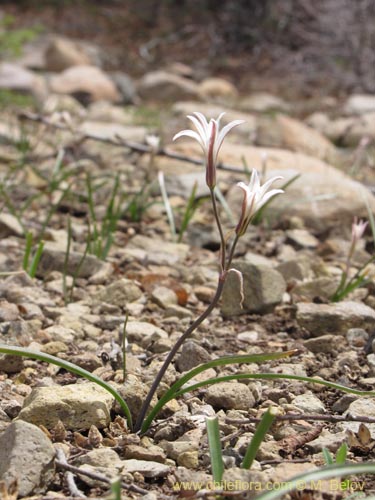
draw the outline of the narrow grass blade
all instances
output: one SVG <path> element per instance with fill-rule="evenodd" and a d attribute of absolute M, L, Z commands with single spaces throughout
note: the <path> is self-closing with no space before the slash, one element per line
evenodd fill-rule
<path fill-rule="evenodd" d="M 180 395 L 188 391 L 180 388 L 191 379 L 200 373 L 214 367 L 240 363 L 261 363 L 265 361 L 280 359 L 292 356 L 300 352 L 296 349 L 291 351 L 272 353 L 248 355 L 228 356 L 216 359 L 198 366 L 189 371 L 184 375 L 168 389 L 155 406 L 150 412 L 148 416 L 144 421 L 141 428 L 142 432 L 146 431 L 154 418 L 167 402 L 175 398 L 177 394 Z M 200 386 L 200 384 L 196 384 L 190 387 Z M 207 382 L 202 385 L 207 385 Z M 216 383 L 215 380 L 211 383 Z M 217 379 L 209 379 L 213 380 Z"/>
<path fill-rule="evenodd" d="M 263 416 L 257 427 L 252 439 L 248 446 L 241 468 L 250 469 L 254 461 L 259 448 L 278 413 L 277 408 L 273 407 L 269 407 Z"/>
<path fill-rule="evenodd" d="M 165 184 L 165 180 L 164 175 L 162 171 L 158 171 L 158 180 L 162 197 L 166 212 L 171 232 L 173 238 L 176 239 L 177 235 L 174 217 L 172 209 L 169 200 Z"/>
<path fill-rule="evenodd" d="M 177 242 L 180 243 L 185 232 L 191 219 L 192 218 L 197 207 L 196 193 L 198 185 L 197 181 L 194 184 L 187 203 L 182 220 L 179 234 Z"/>
<path fill-rule="evenodd" d="M 295 380 L 316 384 L 323 385 L 332 389 L 361 396 L 368 396 L 375 397 L 375 391 L 363 391 L 348 387 L 321 379 L 317 379 L 310 377 L 299 376 L 295 375 L 267 373 L 242 373 L 240 374 L 236 374 L 208 379 L 184 388 L 174 393 L 174 398 L 177 398 L 187 392 L 193 391 L 201 387 L 214 384 L 220 382 L 226 381 L 247 379 L 264 380 Z"/>
<path fill-rule="evenodd" d="M 372 233 L 372 236 L 374 245 L 375 247 L 375 219 L 373 214 L 368 200 L 362 192 L 363 199 L 366 206 L 367 211 L 370 225 Z"/>
<path fill-rule="evenodd" d="M 25 251 L 23 259 L 23 268 L 26 272 L 27 271 L 29 267 L 29 262 L 32 246 L 33 240 L 33 236 L 31 232 L 27 232 L 26 237 L 25 247 Z"/>
<path fill-rule="evenodd" d="M 32 260 L 29 270 L 28 274 L 33 278 L 35 277 L 38 265 L 42 255 L 44 246 L 44 241 L 40 241 L 37 248 L 36 252 Z"/>
<path fill-rule="evenodd" d="M 347 443 L 344 442 L 339 448 L 336 453 L 336 463 L 339 464 L 343 464 L 346 462 L 348 450 L 348 446 Z"/>
<path fill-rule="evenodd" d="M 275 500 L 283 498 L 285 494 L 293 491 L 301 487 L 301 484 L 305 484 L 307 489 L 320 481 L 338 477 L 361 474 L 375 474 L 375 462 L 367 462 L 367 463 L 336 465 L 332 465 L 315 470 L 312 472 L 299 475 L 280 483 L 277 483 L 277 488 L 273 489 L 255 497 L 254 500 Z"/>
<path fill-rule="evenodd" d="M 67 224 L 68 228 L 67 235 L 68 235 L 67 242 L 67 246 L 64 259 L 63 276 L 63 292 L 64 302 L 66 306 L 68 302 L 67 287 L 67 273 L 71 247 L 72 235 L 71 220 L 69 215 L 68 218 Z"/>
<path fill-rule="evenodd" d="M 105 389 L 114 397 L 121 407 L 126 417 L 130 429 L 132 429 L 132 418 L 128 406 L 121 396 L 112 386 L 93 374 L 74 364 L 51 355 L 26 348 L 15 346 L 11 346 L 0 344 L 0 352 L 6 354 L 25 357 L 53 364 L 93 382 Z"/>
<path fill-rule="evenodd" d="M 121 478 L 119 478 L 117 479 L 111 483 L 111 491 L 113 495 L 112 500 L 121 500 Z"/>
<path fill-rule="evenodd" d="M 123 371 L 123 380 L 125 383 L 126 377 L 126 351 L 127 327 L 129 315 L 129 311 L 126 311 L 126 313 L 123 330 L 122 335 L 121 343 L 122 347 L 123 365 L 122 369 Z"/>
<path fill-rule="evenodd" d="M 209 448 L 211 464 L 212 474 L 215 483 L 219 483 L 221 482 L 224 470 L 224 466 L 221 447 L 219 425 L 217 416 L 213 417 L 206 417 L 206 425 Z"/>
<path fill-rule="evenodd" d="M 334 459 L 331 454 L 327 448 L 323 447 L 322 450 L 323 457 L 325 462 L 327 465 L 331 465 L 334 464 Z"/>

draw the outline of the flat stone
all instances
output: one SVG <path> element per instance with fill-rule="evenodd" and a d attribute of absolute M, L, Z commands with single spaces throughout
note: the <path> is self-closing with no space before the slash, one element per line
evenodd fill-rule
<path fill-rule="evenodd" d="M 55 451 L 51 442 L 44 433 L 36 426 L 26 422 L 20 421 L 13 421 L 0 436 L 0 480 L 5 481 L 6 486 L 13 482 L 11 481 L 17 480 L 17 487 L 18 495 L 22 498 L 29 495 L 44 493 L 47 489 L 54 476 L 54 465 Z"/>
<path fill-rule="evenodd" d="M 139 299 L 143 295 L 142 291 L 138 285 L 132 280 L 123 278 L 113 282 L 98 292 L 97 299 L 100 301 L 107 302 L 116 306 L 125 307 L 128 302 L 133 302 Z"/>
<path fill-rule="evenodd" d="M 93 101 L 106 100 L 112 102 L 118 102 L 120 99 L 120 95 L 114 83 L 107 74 L 98 67 L 87 65 L 82 65 L 78 66 L 73 66 L 65 70 L 61 73 L 52 77 L 50 81 L 50 87 L 52 91 L 58 94 L 84 95 L 88 97 L 89 101 Z"/>
<path fill-rule="evenodd" d="M 141 235 L 135 235 L 129 242 L 126 248 L 129 249 L 133 249 L 144 250 L 146 253 L 146 259 L 149 263 L 160 264 L 166 264 L 170 265 L 185 259 L 190 251 L 190 246 L 182 243 L 173 243 L 157 238 L 152 238 Z"/>
<path fill-rule="evenodd" d="M 305 229 L 292 229 L 286 231 L 287 241 L 293 244 L 297 248 L 305 248 L 312 249 L 316 248 L 319 244 L 319 240 Z"/>
<path fill-rule="evenodd" d="M 165 71 L 160 70 L 158 71 L 150 72 L 145 74 L 138 83 L 137 89 L 140 97 L 143 99 L 154 101 L 175 102 L 182 99 L 186 100 L 191 99 L 195 99 L 199 97 L 199 88 L 197 84 L 191 80 L 182 77 Z"/>
<path fill-rule="evenodd" d="M 277 304 L 281 302 L 283 295 L 286 290 L 286 284 L 284 279 L 279 272 L 267 266 L 259 265 L 254 265 L 246 261 L 234 261 L 232 267 L 242 273 L 243 279 L 243 285 L 244 299 L 242 309 L 241 307 L 240 284 L 239 278 L 237 274 L 233 272 L 229 273 L 223 291 L 221 306 L 221 311 L 224 316 L 232 316 L 251 312 L 256 313 L 263 313 L 270 312 Z"/>
<path fill-rule="evenodd" d="M 307 256 L 301 255 L 297 255 L 296 258 L 286 260 L 280 263 L 276 268 L 283 276 L 286 281 L 288 281 L 292 279 L 301 280 L 301 281 L 308 278 L 312 278 L 313 274 L 311 263 L 311 259 Z"/>
<path fill-rule="evenodd" d="M 147 448 L 139 445 L 133 444 L 128 444 L 124 450 L 124 457 L 127 459 L 135 459 L 140 460 L 153 461 L 161 463 L 164 463 L 166 458 L 165 454 L 162 448 L 159 446 L 154 445 Z"/>
<path fill-rule="evenodd" d="M 42 255 L 37 270 L 37 276 L 42 278 L 53 271 L 58 271 L 62 273 L 66 270 L 66 273 L 73 276 L 77 274 L 77 277 L 85 278 L 89 278 L 100 270 L 104 263 L 93 255 L 88 254 L 83 259 L 83 254 L 79 252 L 70 252 L 67 264 L 65 264 L 66 258 L 66 250 L 57 250 L 52 246 L 46 244 L 43 250 Z"/>
<path fill-rule="evenodd" d="M 255 399 L 249 388 L 245 384 L 234 382 L 221 382 L 216 384 L 215 384 L 208 387 L 205 397 L 206 402 L 216 408 L 246 410 L 253 407 L 255 403 Z"/>
<path fill-rule="evenodd" d="M 245 342 L 251 344 L 257 341 L 259 336 L 258 332 L 254 330 L 250 330 L 248 331 L 244 331 L 237 334 L 237 339 L 243 342 Z"/>
<path fill-rule="evenodd" d="M 17 218 L 11 214 L 5 213 L 0 213 L 0 237 L 5 238 L 12 235 L 19 236 L 23 236 L 24 231 Z"/>
<path fill-rule="evenodd" d="M 211 77 L 203 80 L 199 85 L 198 90 L 201 97 L 206 100 L 223 101 L 229 101 L 233 100 L 238 96 L 238 92 L 235 86 L 230 82 L 221 78 L 215 78 Z"/>
<path fill-rule="evenodd" d="M 320 399 L 313 394 L 308 392 L 304 394 L 298 395 L 292 400 L 292 404 L 298 408 L 303 412 L 313 414 L 315 413 L 320 414 L 324 414 L 326 411 L 324 404 L 320 400 Z"/>
<path fill-rule="evenodd" d="M 343 443 L 347 441 L 347 437 L 345 432 L 339 432 L 334 434 L 325 429 L 324 428 L 319 437 L 305 445 L 307 449 L 314 453 L 319 453 L 323 448 L 327 448 L 331 452 L 335 454 L 336 452 Z"/>
<path fill-rule="evenodd" d="M 6 354 L 0 354 L 0 372 L 3 372 L 8 374 L 17 373 L 18 373 L 23 369 L 24 365 L 23 358 L 19 356 L 15 356 Z"/>
<path fill-rule="evenodd" d="M 304 345 L 310 352 L 317 353 L 333 353 L 337 351 L 337 336 L 330 334 L 324 335 L 304 341 Z"/>
<path fill-rule="evenodd" d="M 357 328 L 372 329 L 375 324 L 375 311 L 368 306 L 359 302 L 346 301 L 330 304 L 298 303 L 296 318 L 299 325 L 309 331 L 312 336 L 319 336 L 323 334 L 345 335 L 349 328 Z"/>
<path fill-rule="evenodd" d="M 96 121 L 84 121 L 78 129 L 81 134 L 90 136 L 99 139 L 116 141 L 121 140 L 138 142 L 143 143 L 147 131 L 146 127 L 131 125 L 124 125 L 117 123 L 108 123 Z"/>
<path fill-rule="evenodd" d="M 326 277 L 322 276 L 317 278 L 306 280 L 296 284 L 291 291 L 293 295 L 302 297 L 305 299 L 312 301 L 315 297 L 319 297 L 329 299 L 333 296 L 339 284 L 340 279 L 337 277 Z"/>
<path fill-rule="evenodd" d="M 350 330 L 349 328 L 346 334 L 346 338 L 348 342 L 351 346 L 358 347 L 362 347 L 366 346 L 367 343 L 369 338 L 369 335 L 367 331 L 361 328 L 351 328 Z"/>
<path fill-rule="evenodd" d="M 211 355 L 202 347 L 196 343 L 192 341 L 188 341 L 183 344 L 180 356 L 177 358 L 176 365 L 180 372 L 184 372 L 189 370 L 199 365 L 207 362 L 212 359 Z"/>
<path fill-rule="evenodd" d="M 266 113 L 272 111 L 282 111 L 286 112 L 290 111 L 290 105 L 285 101 L 279 97 L 275 95 L 264 92 L 255 92 L 241 99 L 239 104 L 241 109 L 245 111 Z"/>
<path fill-rule="evenodd" d="M 72 66 L 87 65 L 91 63 L 89 56 L 83 49 L 82 45 L 66 38 L 54 36 L 50 41 L 46 49 L 45 55 L 46 69 L 53 72 L 60 72 Z"/>
<path fill-rule="evenodd" d="M 269 147 L 279 147 L 306 154 L 322 160 L 331 162 L 337 159 L 336 147 L 325 137 L 317 131 L 298 120 L 283 114 L 278 114 L 272 117 L 264 116 L 258 119 L 257 136 L 257 144 Z"/>
<path fill-rule="evenodd" d="M 74 465 L 89 465 L 95 467 L 122 467 L 122 461 L 117 453 L 113 450 L 105 447 L 92 450 L 87 453 L 83 455 L 79 456 L 73 461 Z"/>
<path fill-rule="evenodd" d="M 140 321 L 129 321 L 126 326 L 127 336 L 128 341 L 131 342 L 139 343 L 142 345 L 148 345 L 151 341 L 155 341 L 159 339 L 168 339 L 168 334 L 164 330 L 156 326 L 151 323 Z"/>
<path fill-rule="evenodd" d="M 375 111 L 375 96 L 371 94 L 354 94 L 349 97 L 344 105 L 344 113 L 349 115 L 354 114 L 361 114 L 369 112 Z"/>
<path fill-rule="evenodd" d="M 122 472 L 134 473 L 137 472 L 141 473 L 144 477 L 148 478 L 152 478 L 165 477 L 171 470 L 170 466 L 153 461 L 140 460 L 134 459 L 129 459 L 122 462 L 123 466 Z"/>
<path fill-rule="evenodd" d="M 52 428 L 60 419 L 66 428 L 73 430 L 88 429 L 93 425 L 99 428 L 107 427 L 111 420 L 110 413 L 114 399 L 109 392 L 94 383 L 89 383 L 75 384 L 62 386 L 44 387 L 34 388 L 29 396 L 25 399 L 23 407 L 18 418 L 27 421 L 36 425 L 42 425 L 48 428 Z"/>
<path fill-rule="evenodd" d="M 347 410 L 343 415 L 347 415 L 362 417 L 373 417 L 375 413 L 375 400 L 372 398 L 358 398 L 350 404 Z M 337 427 L 343 430 L 350 430 L 354 432 L 358 432 L 359 427 L 361 423 L 352 421 L 350 422 L 338 422 Z M 366 425 L 372 435 L 374 435 L 375 431 L 375 424 L 369 423 L 364 424 Z"/>
<path fill-rule="evenodd" d="M 164 286 L 158 286 L 152 290 L 151 295 L 152 300 L 161 307 L 165 309 L 172 305 L 177 305 L 178 301 L 177 295 L 173 290 Z"/>

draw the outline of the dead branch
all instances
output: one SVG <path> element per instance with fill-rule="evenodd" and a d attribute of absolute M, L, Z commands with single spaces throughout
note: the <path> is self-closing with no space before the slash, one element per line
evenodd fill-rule
<path fill-rule="evenodd" d="M 117 136 L 116 139 L 103 138 L 90 134 L 82 134 L 79 140 L 80 144 L 86 140 L 92 140 L 112 145 L 118 147 L 124 147 L 141 154 L 152 153 L 153 151 L 152 147 L 147 145 L 124 140 L 124 139 Z M 22 120 L 27 120 L 39 123 L 49 127 L 53 127 L 60 130 L 72 131 L 71 127 L 51 120 L 44 116 L 29 112 L 22 112 L 17 116 Z M 156 153 L 157 156 L 162 156 L 191 163 L 195 165 L 202 166 L 202 160 L 188 156 L 173 152 L 165 148 L 160 148 Z M 217 168 L 226 171 L 235 173 L 246 174 L 245 170 L 242 168 L 222 163 L 218 163 Z"/>

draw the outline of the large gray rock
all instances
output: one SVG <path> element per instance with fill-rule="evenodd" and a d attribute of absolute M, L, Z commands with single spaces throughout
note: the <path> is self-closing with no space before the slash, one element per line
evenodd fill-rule
<path fill-rule="evenodd" d="M 232 267 L 241 272 L 243 277 L 243 286 L 244 300 L 241 308 L 240 284 L 239 277 L 235 272 L 229 273 L 223 291 L 221 305 L 221 311 L 224 316 L 232 316 L 251 312 L 256 313 L 263 313 L 270 312 L 277 304 L 281 302 L 283 294 L 286 290 L 286 284 L 282 275 L 276 270 L 264 265 L 255 265 L 246 261 L 234 261 Z"/>
<path fill-rule="evenodd" d="M 44 79 L 40 76 L 14 63 L 4 62 L 0 64 L 0 89 L 5 89 L 9 90 L 20 91 L 37 97 L 41 96 L 45 97 L 46 91 L 46 85 Z"/>
<path fill-rule="evenodd" d="M 328 304 L 302 303 L 297 304 L 297 313 L 296 318 L 300 326 L 307 329 L 313 336 L 317 336 L 329 334 L 340 335 L 345 335 L 349 328 L 356 328 L 373 329 L 375 325 L 375 311 L 370 307 L 360 302 L 346 301 Z"/>
<path fill-rule="evenodd" d="M 55 451 L 51 442 L 43 432 L 36 426 L 26 422 L 20 421 L 13 421 L 8 427 L 0 436 L 0 481 L 4 481 L 7 486 L 16 479 L 19 497 L 22 498 L 31 494 L 39 494 L 45 492 L 54 475 L 54 463 Z"/>
<path fill-rule="evenodd" d="M 60 419 L 67 429 L 77 430 L 82 429 L 88 429 L 93 425 L 99 428 L 106 427 L 110 422 L 110 412 L 114 399 L 109 392 L 94 383 L 84 383 L 62 386 L 40 387 L 33 389 L 29 396 L 25 399 L 23 407 L 18 418 L 27 421 L 36 425 L 42 425 L 48 428 L 54 427 Z"/>
<path fill-rule="evenodd" d="M 86 121 L 81 124 L 78 129 L 81 134 L 97 138 L 103 140 L 119 141 L 119 140 L 139 142 L 142 143 L 146 135 L 147 131 L 146 127 L 138 126 L 124 125 L 117 123 L 106 123 L 99 121 Z"/>
<path fill-rule="evenodd" d="M 265 92 L 255 92 L 241 99 L 239 104 L 241 109 L 248 112 L 259 112 L 264 113 L 272 111 L 282 111 L 286 112 L 290 111 L 290 105 L 285 101 L 279 97 L 269 93 Z"/>
<path fill-rule="evenodd" d="M 54 72 L 60 72 L 72 66 L 90 65 L 91 61 L 89 56 L 84 50 L 81 44 L 62 37 L 53 37 L 50 41 L 45 53 L 46 70 Z"/>
<path fill-rule="evenodd" d="M 375 138 L 375 111 L 371 111 L 362 114 L 345 117 L 340 117 L 332 120 L 326 115 L 322 113 L 315 113 L 308 118 L 307 123 L 324 135 L 330 140 L 335 143 L 344 146 L 357 146 L 362 139 L 366 138 L 370 140 Z"/>
<path fill-rule="evenodd" d="M 161 70 L 148 73 L 138 82 L 138 92 L 141 98 L 148 100 L 155 101 L 174 102 L 178 100 L 186 100 L 199 98 L 199 86 L 194 82 L 185 78 Z"/>
<path fill-rule="evenodd" d="M 337 155 L 336 149 L 328 139 L 312 128 L 297 120 L 288 116 L 281 114 L 271 117 L 263 117 L 258 120 L 257 137 L 257 144 L 264 146 L 280 147 L 307 154 L 325 161 L 332 162 L 336 161 Z"/>
<path fill-rule="evenodd" d="M 228 101 L 232 101 L 238 96 L 238 92 L 235 86 L 230 82 L 221 78 L 211 78 L 213 77 L 202 80 L 199 85 L 199 92 L 202 98 L 206 100 Z"/>
<path fill-rule="evenodd" d="M 346 102 L 344 106 L 344 113 L 349 114 L 361 114 L 375 111 L 375 95 L 365 94 L 355 94 L 350 96 Z"/>
<path fill-rule="evenodd" d="M 274 186 L 278 186 L 300 173 L 300 177 L 289 186 L 284 194 L 274 198 L 266 212 L 270 220 L 277 220 L 281 218 L 289 221 L 291 216 L 297 216 L 303 219 L 306 226 L 315 230 L 320 231 L 347 224 L 350 229 L 354 213 L 359 217 L 368 217 L 364 199 L 367 199 L 371 210 L 375 212 L 375 198 L 367 188 L 339 170 L 316 158 L 309 156 L 284 150 L 259 148 L 238 144 L 234 146 L 228 142 L 224 142 L 219 155 L 219 160 L 226 164 L 232 165 L 240 168 L 244 161 L 261 172 L 264 152 L 268 154 L 266 179 L 280 174 L 285 180 Z M 173 150 L 186 155 L 201 158 L 202 154 L 200 146 L 192 140 L 173 143 Z M 227 195 L 227 200 L 233 211 L 239 215 L 243 196 L 241 190 L 233 184 Z M 174 166 L 175 170 L 181 169 L 181 163 L 174 160 Z M 158 168 L 163 170 L 163 165 L 159 163 Z M 244 175 L 243 180 L 247 180 Z"/>
<path fill-rule="evenodd" d="M 106 100 L 112 102 L 117 102 L 121 100 L 120 95 L 114 83 L 107 74 L 95 66 L 82 65 L 80 66 L 74 66 L 67 69 L 61 73 L 52 77 L 50 83 L 50 87 L 53 92 L 60 94 L 86 95 L 89 101 L 93 101 Z"/>
<path fill-rule="evenodd" d="M 93 255 L 87 254 L 83 259 L 83 254 L 79 252 L 70 252 L 67 266 L 65 262 L 66 258 L 66 250 L 56 250 L 53 245 L 47 244 L 44 248 L 42 254 L 37 270 L 37 277 L 44 277 L 52 271 L 56 271 L 65 272 L 69 275 L 73 275 L 77 274 L 77 277 L 88 278 L 94 275 L 104 266 L 104 262 Z"/>

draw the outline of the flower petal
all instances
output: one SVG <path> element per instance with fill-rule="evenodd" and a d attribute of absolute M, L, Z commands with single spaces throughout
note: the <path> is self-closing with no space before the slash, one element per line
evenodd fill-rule
<path fill-rule="evenodd" d="M 275 181 L 283 179 L 283 177 L 279 176 L 275 176 L 267 181 L 260 189 L 260 196 L 262 196 L 267 192 L 269 188 Z"/>
<path fill-rule="evenodd" d="M 223 128 L 218 135 L 217 141 L 216 141 L 215 145 L 215 149 L 214 153 L 216 158 L 225 137 L 229 132 L 231 129 L 245 122 L 244 120 L 233 120 L 235 121 L 230 122 L 226 125 Z M 224 113 L 222 113 L 219 117 L 217 121 L 217 122 L 220 120 Z"/>
<path fill-rule="evenodd" d="M 262 198 L 261 197 L 256 205 L 256 207 L 255 211 L 257 211 L 261 208 L 273 197 L 278 194 L 280 194 L 284 193 L 284 191 L 280 189 L 274 189 L 265 194 Z"/>
<path fill-rule="evenodd" d="M 203 149 L 204 151 L 206 147 L 201 137 L 197 132 L 190 130 L 184 130 L 178 133 L 173 137 L 173 141 L 183 136 L 191 137 L 199 143 Z"/>

